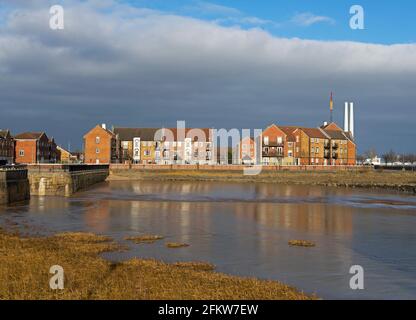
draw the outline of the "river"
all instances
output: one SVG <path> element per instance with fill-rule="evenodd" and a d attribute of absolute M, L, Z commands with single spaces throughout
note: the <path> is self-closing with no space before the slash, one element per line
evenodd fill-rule
<path fill-rule="evenodd" d="M 215 264 L 217 271 L 231 274 L 278 280 L 294 286 L 307 293 L 314 293 L 325 299 L 416 299 L 416 196 L 375 191 L 309 186 L 291 186 L 265 183 L 184 182 L 135 181 L 114 181 L 104 183 L 70 198 L 52 197 L 32 197 L 31 202 L 0 208 L 0 224 L 18 223 L 27 224 L 40 233 L 48 233 L 60 231 L 85 231 L 108 235 L 130 246 L 130 251 L 105 254 L 106 258 L 115 260 L 135 257 L 160 259 L 168 262 L 179 261 L 206 261 Z M 165 236 L 164 240 L 151 244 L 135 244 L 122 240 L 126 235 L 155 234 Z M 349 272 L 352 265 L 361 265 L 364 270 L 364 290 L 351 290 L 349 283 L 352 276 Z M 301 239 L 316 242 L 316 248 L 289 247 L 288 240 Z M 165 247 L 165 241 L 184 242 L 190 244 L 188 248 L 170 249 Z"/>

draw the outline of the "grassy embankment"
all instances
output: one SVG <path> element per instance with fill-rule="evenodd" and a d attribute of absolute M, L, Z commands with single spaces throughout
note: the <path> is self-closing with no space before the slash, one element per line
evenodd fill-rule
<path fill-rule="evenodd" d="M 0 231 L 0 299 L 190 299 L 274 299 L 308 299 L 313 298 L 279 282 L 237 277 L 213 272 L 213 265 L 196 262 L 169 264 L 158 261 L 136 259 L 115 263 L 101 258 L 99 254 L 106 251 L 121 250 L 120 246 L 107 237 L 80 233 L 64 233 L 49 237 L 24 237 Z M 52 265 L 61 265 L 65 270 L 65 289 L 56 291 L 49 288 L 49 270 Z"/>
<path fill-rule="evenodd" d="M 282 184 L 312 185 L 357 188 L 385 189 L 412 193 L 416 193 L 416 172 L 410 172 L 378 171 L 368 169 L 344 171 L 265 171 L 258 175 L 252 176 L 245 175 L 240 171 L 200 171 L 194 170 L 190 171 L 184 170 L 128 170 L 112 169 L 107 180 L 154 180 L 177 181 L 220 181 L 243 182 L 272 182 Z"/>

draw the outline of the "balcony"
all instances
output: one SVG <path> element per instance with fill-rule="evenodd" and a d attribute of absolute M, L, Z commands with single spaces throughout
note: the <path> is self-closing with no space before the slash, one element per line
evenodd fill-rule
<path fill-rule="evenodd" d="M 284 155 L 283 150 L 274 149 L 270 149 L 266 150 L 263 149 L 262 154 L 263 157 L 284 157 Z"/>
<path fill-rule="evenodd" d="M 270 142 L 267 144 L 263 144 L 264 146 L 271 147 L 284 147 L 284 143 L 282 141 L 281 143 L 275 142 Z"/>

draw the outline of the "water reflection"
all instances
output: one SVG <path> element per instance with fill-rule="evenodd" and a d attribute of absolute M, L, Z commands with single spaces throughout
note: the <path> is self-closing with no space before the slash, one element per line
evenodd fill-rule
<path fill-rule="evenodd" d="M 126 235 L 142 233 L 160 234 L 166 237 L 166 241 L 177 241 L 192 244 L 187 249 L 171 250 L 166 248 L 163 241 L 150 245 L 130 245 L 131 251 L 108 255 L 112 259 L 122 259 L 135 256 L 162 259 L 169 261 L 188 260 L 200 260 L 212 262 L 223 272 L 281 280 L 310 292 L 316 292 L 323 297 L 334 298 L 416 298 L 416 255 L 412 248 L 416 243 L 416 234 L 413 227 L 416 222 L 416 197 L 375 192 L 302 186 L 279 186 L 272 184 L 255 184 L 180 182 L 111 182 L 67 199 L 55 197 L 35 197 L 27 204 L 0 208 L 0 222 L 5 219 L 25 220 L 34 225 L 46 226 L 52 231 L 86 231 L 110 235 L 121 241 Z M 349 266 L 360 263 L 367 271 L 365 293 L 349 290 Z M 305 239 L 315 241 L 318 247 L 312 249 L 292 248 L 286 244 L 290 239 Z"/>

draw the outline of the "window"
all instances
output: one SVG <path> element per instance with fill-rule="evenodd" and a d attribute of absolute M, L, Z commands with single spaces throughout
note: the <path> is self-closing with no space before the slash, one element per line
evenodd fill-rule
<path fill-rule="evenodd" d="M 25 155 L 24 150 L 19 150 L 19 156 L 23 157 Z"/>
<path fill-rule="evenodd" d="M 98 136 L 95 138 L 96 144 L 99 144 L 100 142 L 100 137 Z"/>
<path fill-rule="evenodd" d="M 311 162 L 313 165 L 314 161 L 314 158 L 311 158 Z"/>
<path fill-rule="evenodd" d="M 277 143 L 280 144 L 281 144 L 283 140 L 282 141 L 282 137 L 278 137 L 277 139 Z"/>
<path fill-rule="evenodd" d="M 96 148 L 96 154 L 99 154 L 100 153 L 100 149 L 98 148 Z"/>
<path fill-rule="evenodd" d="M 270 137 L 266 136 L 264 138 L 264 143 L 265 145 L 269 145 L 269 138 Z"/>
<path fill-rule="evenodd" d="M 299 138 L 300 140 L 299 136 L 296 136 L 296 142 L 299 143 Z"/>
<path fill-rule="evenodd" d="M 145 150 L 144 153 L 145 156 L 150 156 L 150 151 L 149 150 Z"/>
<path fill-rule="evenodd" d="M 319 159 L 317 157 L 316 162 L 316 164 L 319 164 Z"/>
<path fill-rule="evenodd" d="M 177 146 L 180 147 L 182 146 L 182 142 L 177 142 Z"/>
<path fill-rule="evenodd" d="M 316 153 L 319 153 L 319 148 L 317 146 L 316 151 Z"/>

